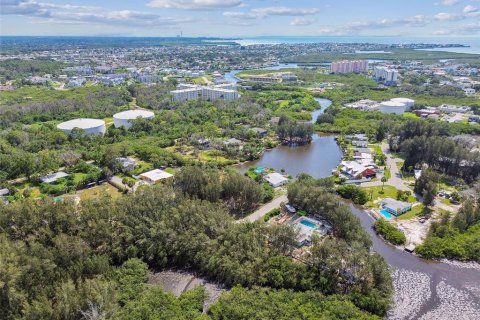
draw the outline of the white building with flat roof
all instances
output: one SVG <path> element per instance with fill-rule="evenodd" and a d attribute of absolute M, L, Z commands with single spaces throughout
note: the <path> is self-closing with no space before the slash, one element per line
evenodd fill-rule
<path fill-rule="evenodd" d="M 180 84 L 176 90 L 170 91 L 173 97 L 173 101 L 178 102 L 190 100 L 194 100 L 199 99 L 207 101 L 221 100 L 232 101 L 238 99 L 239 95 L 235 85 L 230 83 L 211 86 L 207 86 L 188 84 Z"/>
<path fill-rule="evenodd" d="M 264 180 L 269 183 L 272 187 L 276 188 L 284 185 L 289 182 L 288 178 L 287 178 L 280 174 L 276 172 L 272 173 L 270 173 L 266 175 L 265 174 Z"/>
<path fill-rule="evenodd" d="M 167 179 L 171 177 L 173 177 L 173 175 L 165 171 L 159 169 L 155 169 L 150 171 L 140 174 L 141 179 L 153 184 L 165 179 Z"/>
<path fill-rule="evenodd" d="M 396 84 L 396 83 L 398 79 L 398 71 L 393 69 L 391 69 L 385 66 L 376 66 L 374 69 L 374 79 L 380 82 L 384 82 L 387 85 L 391 85 Z"/>

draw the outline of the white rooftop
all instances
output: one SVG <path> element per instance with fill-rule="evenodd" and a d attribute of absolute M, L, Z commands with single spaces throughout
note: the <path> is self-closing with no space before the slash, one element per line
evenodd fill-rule
<path fill-rule="evenodd" d="M 166 179 L 172 177 L 173 175 L 165 171 L 159 169 L 156 169 L 140 174 L 140 176 L 154 182 L 157 181 L 164 179 Z"/>
<path fill-rule="evenodd" d="M 40 180 L 45 183 L 51 183 L 61 178 L 64 178 L 69 176 L 70 175 L 62 171 L 60 171 L 58 172 L 53 173 L 40 177 Z"/>
<path fill-rule="evenodd" d="M 63 130 L 70 130 L 74 128 L 86 129 L 98 127 L 106 124 L 103 120 L 86 118 L 78 118 L 80 119 L 75 119 L 64 122 L 57 125 L 57 128 Z"/>
<path fill-rule="evenodd" d="M 282 175 L 276 172 L 272 173 L 270 173 L 265 176 L 264 179 L 269 183 L 273 185 L 276 185 L 281 184 L 287 181 L 288 181 L 288 179 Z"/>
<path fill-rule="evenodd" d="M 154 117 L 154 113 L 150 111 L 139 109 L 135 109 L 137 110 L 129 110 L 117 113 L 114 116 L 114 118 L 118 119 L 131 120 L 139 118 L 150 118 Z"/>

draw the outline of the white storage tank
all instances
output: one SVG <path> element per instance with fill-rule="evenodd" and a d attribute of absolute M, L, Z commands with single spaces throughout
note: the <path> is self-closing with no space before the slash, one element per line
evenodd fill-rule
<path fill-rule="evenodd" d="M 86 135 L 102 135 L 106 132 L 106 128 L 104 120 L 85 118 L 78 118 L 80 119 L 75 119 L 64 122 L 57 125 L 57 128 L 61 130 L 67 134 L 70 134 L 73 129 L 76 128 L 82 129 Z"/>
<path fill-rule="evenodd" d="M 390 100 L 390 101 L 402 103 L 406 105 L 406 109 L 407 111 L 411 111 L 413 108 L 415 104 L 415 102 L 413 99 L 398 97 L 400 98 L 394 98 Z"/>
<path fill-rule="evenodd" d="M 401 115 L 406 111 L 406 105 L 403 103 L 392 101 L 387 101 L 380 103 L 379 111 L 383 113 L 385 113 Z"/>
<path fill-rule="evenodd" d="M 114 126 L 117 128 L 123 127 L 127 129 L 129 129 L 132 125 L 132 120 L 134 120 L 138 118 L 150 119 L 154 118 L 154 113 L 150 111 L 138 109 L 136 110 L 130 110 L 118 113 L 113 116 L 114 120 Z"/>

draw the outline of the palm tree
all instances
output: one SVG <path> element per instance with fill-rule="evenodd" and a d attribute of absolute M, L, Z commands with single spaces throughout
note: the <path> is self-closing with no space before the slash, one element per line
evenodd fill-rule
<path fill-rule="evenodd" d="M 383 194 L 385 182 L 387 182 L 387 179 L 384 175 L 381 179 L 382 185 L 382 189 L 381 191 Z"/>

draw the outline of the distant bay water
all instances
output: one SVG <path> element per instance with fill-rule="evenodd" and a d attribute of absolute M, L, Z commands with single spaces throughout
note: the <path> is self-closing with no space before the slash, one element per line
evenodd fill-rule
<path fill-rule="evenodd" d="M 470 47 L 446 48 L 429 49 L 433 50 L 466 53 L 473 53 L 480 54 L 480 37 L 421 37 L 367 36 L 259 36 L 257 37 L 245 37 L 232 40 L 241 45 L 272 44 L 279 44 L 284 43 L 288 44 L 309 43 L 365 43 L 388 44 L 407 44 L 416 43 L 439 44 L 459 44 L 468 46 Z"/>

